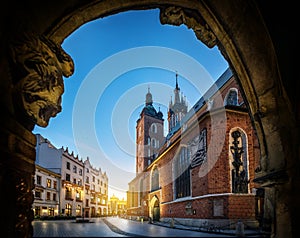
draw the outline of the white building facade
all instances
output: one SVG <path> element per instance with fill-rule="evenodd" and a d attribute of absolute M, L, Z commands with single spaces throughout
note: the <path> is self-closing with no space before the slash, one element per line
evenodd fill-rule
<path fill-rule="evenodd" d="M 78 217 L 89 217 L 106 216 L 108 209 L 108 178 L 106 172 L 102 173 L 101 168 L 97 169 L 92 166 L 88 158 L 84 161 L 80 159 L 67 149 L 62 148 L 58 149 L 53 146 L 49 141 L 39 134 L 37 134 L 36 157 L 36 164 L 35 185 L 34 194 L 35 196 L 33 208 L 36 216 L 57 216 L 55 215 Z M 47 205 L 48 200 L 44 201 L 40 197 L 48 196 L 46 190 L 40 187 L 38 183 L 40 177 L 47 182 L 47 172 L 45 175 L 41 174 L 39 167 L 49 172 L 52 176 L 57 175 L 57 181 L 55 182 L 57 190 L 56 201 L 57 199 L 57 206 L 55 212 L 44 212 Z M 46 184 L 41 187 L 44 187 L 48 184 Z"/>
<path fill-rule="evenodd" d="M 48 216 L 55 216 L 59 215 L 60 207 L 59 208 L 60 202 L 60 187 L 61 175 L 37 165 L 36 164 L 35 183 L 35 188 L 33 192 L 35 198 L 32 207 L 33 207 L 34 215 L 35 217 Z"/>
<path fill-rule="evenodd" d="M 84 187 L 85 195 L 85 208 L 84 206 L 85 215 L 86 217 L 89 213 L 91 217 L 106 215 L 108 214 L 108 179 L 106 173 L 102 173 L 101 169 L 97 169 L 92 166 L 88 158 L 84 162 L 84 167 L 85 189 Z"/>

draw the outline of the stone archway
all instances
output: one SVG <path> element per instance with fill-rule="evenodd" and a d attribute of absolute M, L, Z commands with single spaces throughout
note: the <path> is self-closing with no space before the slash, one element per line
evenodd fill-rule
<path fill-rule="evenodd" d="M 161 23 L 177 25 L 184 24 L 193 29 L 198 39 L 209 47 L 218 47 L 231 66 L 241 85 L 248 103 L 253 122 L 258 133 L 261 152 L 261 164 L 257 171 L 256 181 L 266 187 L 265 196 L 270 205 L 267 219 L 272 228 L 272 234 L 278 237 L 296 232 L 297 225 L 294 219 L 298 213 L 297 197 L 293 191 L 299 191 L 299 178 L 297 157 L 298 151 L 298 131 L 295 124 L 296 117 L 293 112 L 291 102 L 283 86 L 274 45 L 255 1 L 205 1 L 172 1 L 128 0 L 122 1 L 112 0 L 81 2 L 83 1 L 62 2 L 59 7 L 54 3 L 48 3 L 47 7 L 37 5 L 33 2 L 17 4 L 14 9 L 12 0 L 3 16 L 7 23 L 4 28 L 1 24 L 2 44 L 4 51 L 0 53 L 1 103 L 5 115 L 1 119 L 1 152 L 4 158 L 1 162 L 1 188 L 8 194 L 2 201 L 15 216 L 9 219 L 2 215 L 4 225 L 7 229 L 8 236 L 32 236 L 31 222 L 33 218 L 31 207 L 33 199 L 32 195 L 35 153 L 35 137 L 30 133 L 35 123 L 47 127 L 48 120 L 60 111 L 60 97 L 63 92 L 62 76 L 70 76 L 73 72 L 72 60 L 60 46 L 65 38 L 83 24 L 97 18 L 132 9 L 144 9 L 161 8 Z M 43 93 L 43 102 L 46 106 L 42 108 L 34 102 L 41 93 L 35 95 L 36 90 Z M 46 84 L 37 83 L 41 88 L 26 88 L 33 83 L 39 82 L 44 79 Z M 42 58 L 30 58 L 33 51 Z M 37 63 L 46 67 L 38 71 Z M 50 87 L 55 93 L 45 90 Z"/>

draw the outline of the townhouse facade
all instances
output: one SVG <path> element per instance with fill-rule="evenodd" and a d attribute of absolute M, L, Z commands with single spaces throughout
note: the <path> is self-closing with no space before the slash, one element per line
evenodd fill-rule
<path fill-rule="evenodd" d="M 34 196 L 33 210 L 36 216 L 57 216 L 90 217 L 104 216 L 107 215 L 108 209 L 108 177 L 106 173 L 92 166 L 88 158 L 85 160 L 79 159 L 78 154 L 76 157 L 73 152 L 69 152 L 67 147 L 65 150 L 63 147 L 59 149 L 52 145 L 50 141 L 39 134 L 36 134 L 37 139 L 36 152 L 36 166 Z M 57 194 L 56 199 L 57 206 L 54 212 L 44 212 L 44 210 L 50 210 L 49 201 L 48 199 L 44 200 L 40 198 L 47 197 L 48 191 L 44 189 L 45 185 L 41 185 L 39 181 L 47 181 L 50 175 L 55 176 L 57 180 L 53 181 L 53 186 L 57 189 L 56 194 Z M 43 173 L 40 171 L 48 171 Z M 45 188 L 48 186 L 48 181 Z"/>
<path fill-rule="evenodd" d="M 55 216 L 59 215 L 60 207 L 60 187 L 61 175 L 50 170 L 44 168 L 36 164 L 35 180 L 34 201 L 32 206 L 35 217 L 48 216 Z"/>
<path fill-rule="evenodd" d="M 253 182 L 255 170 L 259 165 L 260 150 L 256 133 L 250 119 L 243 95 L 229 67 L 216 81 L 191 109 L 187 111 L 184 101 L 178 96 L 180 92 L 176 75 L 175 100 L 170 103 L 168 114 L 169 131 L 157 153 L 150 155 L 138 149 L 151 147 L 151 144 L 139 144 L 139 137 L 149 137 L 146 133 L 156 123 L 156 119 L 149 116 L 145 117 L 145 109 L 141 112 L 140 117 L 137 121 L 137 148 L 136 163 L 140 164 L 137 168 L 135 178 L 129 182 L 127 196 L 127 215 L 133 219 L 141 218 L 156 221 L 174 222 L 174 219 L 181 224 L 191 225 L 200 227 L 210 225 L 229 228 L 239 220 L 252 227 L 259 227 L 262 218 L 264 209 L 263 198 L 265 191 Z M 160 135 L 163 131 L 157 131 Z M 148 138 L 144 141 L 152 140 Z"/>
<path fill-rule="evenodd" d="M 108 209 L 108 214 L 111 216 L 115 216 L 126 217 L 127 211 L 127 201 L 123 198 L 121 199 L 117 197 L 113 194 L 110 198 L 109 200 Z"/>

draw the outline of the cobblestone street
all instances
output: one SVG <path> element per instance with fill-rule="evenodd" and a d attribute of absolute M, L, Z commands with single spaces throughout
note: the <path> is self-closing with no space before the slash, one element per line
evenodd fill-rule
<path fill-rule="evenodd" d="M 55 221 L 33 221 L 34 232 L 33 237 L 231 237 L 236 235 L 234 233 L 226 235 L 224 234 L 219 234 L 209 233 L 185 229 L 179 229 L 167 227 L 160 225 L 149 224 L 148 222 L 141 222 L 118 218 L 116 217 L 109 217 L 107 218 L 96 218 L 90 219 L 90 222 L 86 223 L 77 223 L 73 220 Z"/>

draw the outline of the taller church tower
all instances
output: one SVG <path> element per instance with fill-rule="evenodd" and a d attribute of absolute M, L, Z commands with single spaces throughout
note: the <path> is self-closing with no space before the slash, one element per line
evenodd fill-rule
<path fill-rule="evenodd" d="M 178 75 L 176 72 L 176 86 L 174 90 L 174 103 L 172 99 L 172 97 L 169 105 L 168 114 L 168 118 L 169 132 L 176 126 L 178 122 L 180 122 L 182 118 L 186 115 L 188 107 L 187 104 L 186 99 L 183 95 L 182 93 L 180 96 L 180 89 L 178 85 Z"/>
<path fill-rule="evenodd" d="M 152 162 L 156 157 L 158 152 L 164 141 L 164 129 L 163 122 L 164 124 L 163 114 L 160 110 L 157 112 L 153 105 L 152 95 L 150 92 L 150 88 L 148 88 L 148 92 L 146 95 L 145 105 L 143 109 L 137 122 L 136 129 L 136 173 L 139 173 L 145 170 Z"/>

